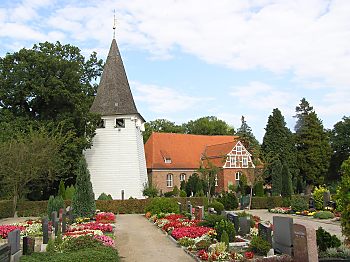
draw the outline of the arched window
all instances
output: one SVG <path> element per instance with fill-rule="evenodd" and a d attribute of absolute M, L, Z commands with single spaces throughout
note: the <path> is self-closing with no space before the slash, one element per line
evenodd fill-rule
<path fill-rule="evenodd" d="M 242 174 L 243 173 L 239 171 L 235 173 L 235 180 L 238 181 L 239 181 Z"/>
<path fill-rule="evenodd" d="M 219 175 L 215 174 L 215 186 L 218 186 L 218 176 Z"/>
<path fill-rule="evenodd" d="M 185 181 L 186 181 L 186 174 L 185 173 L 181 173 L 180 176 L 180 182 Z"/>
<path fill-rule="evenodd" d="M 173 187 L 173 174 L 169 174 L 171 173 L 167 174 L 166 180 L 167 186 L 168 187 Z"/>

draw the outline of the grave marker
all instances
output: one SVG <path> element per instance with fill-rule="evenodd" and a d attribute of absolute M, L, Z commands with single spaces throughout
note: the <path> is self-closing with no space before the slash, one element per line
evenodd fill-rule
<path fill-rule="evenodd" d="M 10 245 L 11 251 L 11 261 L 16 262 L 18 262 L 22 254 L 20 248 L 20 232 L 19 228 L 8 233 L 8 244 Z"/>
<path fill-rule="evenodd" d="M 11 257 L 11 248 L 9 244 L 5 244 L 0 246 L 0 261 L 3 262 L 9 262 Z"/>
<path fill-rule="evenodd" d="M 272 245 L 273 247 L 277 252 L 287 254 L 291 256 L 292 255 L 293 247 L 293 219 L 287 217 L 273 216 L 273 225 L 274 229 Z"/>
<path fill-rule="evenodd" d="M 227 219 L 232 223 L 234 224 L 236 234 L 238 234 L 239 230 L 239 218 L 237 214 L 233 213 L 228 213 L 227 215 Z"/>
<path fill-rule="evenodd" d="M 250 218 L 246 216 L 242 217 L 239 217 L 239 233 L 242 237 L 243 236 L 250 233 Z"/>
<path fill-rule="evenodd" d="M 67 228 L 67 218 L 66 213 L 63 213 L 62 216 L 62 234 L 64 234 L 66 232 Z"/>
<path fill-rule="evenodd" d="M 258 233 L 260 237 L 261 235 L 261 237 L 272 245 L 272 228 L 269 226 L 262 223 L 259 223 L 258 226 Z"/>
<path fill-rule="evenodd" d="M 195 210 L 195 216 L 196 220 L 203 220 L 204 218 L 204 207 L 202 206 L 197 206 Z"/>
<path fill-rule="evenodd" d="M 55 232 L 55 236 L 57 236 L 59 227 L 60 225 L 59 224 L 59 220 L 56 216 L 54 223 L 54 227 L 55 231 L 53 232 Z"/>
<path fill-rule="evenodd" d="M 293 240 L 294 254 L 293 261 L 298 262 L 318 262 L 318 253 L 316 239 L 316 233 L 315 229 L 311 226 L 306 224 L 294 224 L 293 229 Z"/>
<path fill-rule="evenodd" d="M 323 195 L 323 206 L 324 208 L 327 207 L 330 200 L 330 192 L 328 191 L 326 192 L 324 192 Z"/>
<path fill-rule="evenodd" d="M 30 254 L 34 253 L 35 242 L 35 238 L 30 237 L 26 236 L 27 237 L 23 237 L 23 255 L 32 255 Z"/>
<path fill-rule="evenodd" d="M 42 219 L 42 223 L 43 239 L 43 244 L 47 244 L 49 239 L 49 231 L 48 220 L 46 217 Z"/>
<path fill-rule="evenodd" d="M 51 214 L 51 220 L 53 226 L 55 222 L 55 220 L 57 217 L 57 211 L 53 211 Z"/>
<path fill-rule="evenodd" d="M 313 197 L 310 197 L 309 202 L 309 209 L 314 209 L 315 207 L 315 202 Z"/>

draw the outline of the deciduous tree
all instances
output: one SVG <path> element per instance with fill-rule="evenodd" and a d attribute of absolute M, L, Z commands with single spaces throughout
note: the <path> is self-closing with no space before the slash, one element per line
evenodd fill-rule
<path fill-rule="evenodd" d="M 214 116 L 206 116 L 208 117 L 203 117 L 196 120 L 192 120 L 187 123 L 183 124 L 183 127 L 185 131 L 185 133 L 189 134 L 208 135 L 234 135 L 234 128 L 228 125 L 225 121 L 221 120 Z"/>

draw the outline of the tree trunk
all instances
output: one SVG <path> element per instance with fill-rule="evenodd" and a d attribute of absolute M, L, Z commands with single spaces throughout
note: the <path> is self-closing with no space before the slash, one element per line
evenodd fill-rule
<path fill-rule="evenodd" d="M 16 212 L 17 202 L 17 197 L 18 199 L 17 195 L 14 195 L 13 200 L 13 213 L 15 217 Z"/>
<path fill-rule="evenodd" d="M 252 199 L 253 193 L 253 188 L 251 185 L 250 190 L 250 200 L 248 209 L 250 210 L 251 208 Z"/>

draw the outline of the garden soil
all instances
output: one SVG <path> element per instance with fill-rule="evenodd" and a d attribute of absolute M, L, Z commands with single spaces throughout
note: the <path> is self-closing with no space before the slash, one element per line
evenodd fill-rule
<path fill-rule="evenodd" d="M 127 214 L 123 215 L 117 215 L 116 232 L 116 246 L 119 252 L 121 258 L 121 262 L 163 262 L 167 261 L 172 262 L 191 262 L 195 261 L 192 257 L 185 253 L 185 252 L 182 248 L 177 246 L 172 240 L 159 229 L 147 220 L 144 216 L 137 214 Z"/>

